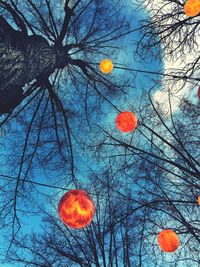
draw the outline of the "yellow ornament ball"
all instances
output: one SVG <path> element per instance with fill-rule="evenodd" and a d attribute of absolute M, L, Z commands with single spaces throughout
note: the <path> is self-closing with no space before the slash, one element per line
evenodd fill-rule
<path fill-rule="evenodd" d="M 100 64 L 100 70 L 102 73 L 107 74 L 111 73 L 113 69 L 113 65 L 112 61 L 108 59 L 105 59 L 101 61 Z"/>
<path fill-rule="evenodd" d="M 192 17 L 193 17 L 199 14 L 200 12 L 200 0 L 187 0 L 187 1 L 184 6 L 184 11 L 187 16 Z"/>

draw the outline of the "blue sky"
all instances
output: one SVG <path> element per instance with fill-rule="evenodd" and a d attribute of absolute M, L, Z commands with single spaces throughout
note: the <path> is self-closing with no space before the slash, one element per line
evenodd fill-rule
<path fill-rule="evenodd" d="M 110 77 L 118 79 L 135 79 L 137 90 L 129 89 L 128 94 L 128 99 L 122 96 L 118 96 L 111 99 L 112 103 L 121 109 L 131 109 L 137 102 L 141 95 L 142 90 L 140 88 L 148 84 L 146 90 L 148 91 L 151 86 L 151 77 L 148 78 L 147 75 L 142 74 L 138 74 L 136 78 L 134 77 L 133 73 L 117 69 L 114 70 Z M 162 68 L 162 64 L 157 61 L 149 61 L 147 64 L 135 62 L 134 57 L 134 51 L 135 49 L 134 42 L 136 42 L 140 35 L 137 32 L 132 35 L 126 37 L 123 41 L 126 46 L 126 50 L 121 50 L 116 59 L 114 59 L 114 63 L 119 64 L 124 64 L 133 68 L 138 68 L 146 70 L 156 70 L 160 71 Z M 102 115 L 97 117 L 96 115 L 92 116 L 93 121 L 112 131 L 115 131 L 115 123 L 114 123 L 117 113 L 117 111 L 111 107 L 107 102 L 102 105 L 104 107 Z M 65 173 L 53 171 L 47 168 L 45 171 L 38 169 L 36 164 L 36 167 L 33 171 L 33 180 L 44 183 L 52 184 L 56 184 L 57 179 L 60 179 L 60 175 L 65 176 Z M 24 224 L 20 230 L 25 234 L 29 234 L 32 230 L 39 231 L 41 222 L 40 217 L 36 216 L 23 218 Z M 77 156 L 75 164 L 77 171 L 77 176 L 80 180 L 87 175 L 88 169 L 82 162 L 81 164 Z M 43 188 L 38 186 L 38 190 L 45 194 L 51 194 L 55 193 L 59 196 L 63 194 L 60 190 L 53 192 L 53 189 Z M 6 132 L 2 140 L 4 140 L 4 149 L 9 149 L 9 140 L 12 140 L 13 135 Z M 80 153 L 85 156 L 84 160 L 96 169 L 98 164 L 90 155 L 86 156 L 85 153 Z M 130 19 L 133 14 L 131 11 L 131 5 L 129 5 L 129 1 L 127 1 L 127 8 L 124 12 L 124 15 Z M 78 133 L 77 138 L 84 140 L 86 134 L 89 132 L 87 127 Z M 72 100 L 76 102 L 76 109 L 83 108 L 79 102 L 78 96 L 72 96 Z M 78 126 L 80 122 L 75 120 L 69 120 L 70 125 Z M 137 19 L 142 18 L 147 15 L 142 12 L 137 12 Z M 137 26 L 136 16 L 135 12 L 134 15 L 133 27 Z M 14 266 L 10 265 L 4 264 L 0 266 L 7 267 Z M 0 169 L 4 173 L 11 170 Z M 24 120 L 29 119 L 25 113 L 24 115 Z M 15 121 L 13 122 L 12 127 L 16 127 Z M 74 145 L 76 146 L 76 140 L 73 138 Z M 68 100 L 67 98 L 63 97 L 63 101 Z M 1 247 L 5 248 L 3 241 Z M 100 56 L 96 61 L 97 63 L 100 59 Z M 98 169 L 102 168 L 101 163 Z M 1 152 L 6 151 L 2 148 Z M 85 171 L 80 173 L 80 170 L 84 170 Z M 43 201 L 41 197 L 39 201 Z M 22 138 L 25 133 L 22 133 Z M 67 180 L 67 174 L 66 176 L 66 182 Z M 77 150 L 79 149 L 77 145 Z"/>

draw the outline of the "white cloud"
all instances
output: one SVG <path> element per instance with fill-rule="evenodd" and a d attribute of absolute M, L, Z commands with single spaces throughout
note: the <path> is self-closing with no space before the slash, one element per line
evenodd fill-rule
<path fill-rule="evenodd" d="M 180 103 L 183 96 L 187 95 L 189 93 L 190 85 L 189 83 L 184 83 L 183 81 L 177 82 L 171 85 L 170 84 L 165 82 L 165 78 L 163 78 L 162 89 L 157 91 L 153 94 L 153 98 L 155 103 L 158 104 L 163 113 L 168 113 L 169 115 L 169 109 L 170 111 L 168 100 L 169 93 L 170 93 L 171 109 L 172 107 L 171 111 L 173 112 L 177 111 Z M 184 69 L 188 63 L 194 62 L 197 56 L 197 51 L 194 50 L 188 51 L 187 55 L 183 57 L 178 59 L 170 60 L 166 54 L 164 48 L 163 51 L 164 59 L 163 57 L 164 67 L 164 74 L 169 73 L 169 70 L 178 69 Z M 170 3 L 169 5 L 165 5 L 164 6 L 163 1 L 156 0 L 152 0 L 152 5 L 148 5 L 147 8 L 149 10 L 151 17 L 156 16 L 155 12 L 159 10 L 160 8 L 167 13 L 169 13 L 171 9 Z M 198 38 L 197 41 L 197 50 L 199 46 L 200 48 L 200 38 Z M 150 1 L 146 0 L 146 4 Z M 153 6 L 157 8 L 153 9 L 152 7 Z M 161 46 L 162 48 L 162 43 Z"/>

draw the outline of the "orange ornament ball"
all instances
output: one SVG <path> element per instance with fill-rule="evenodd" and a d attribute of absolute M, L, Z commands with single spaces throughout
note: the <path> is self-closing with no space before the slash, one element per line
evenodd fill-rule
<path fill-rule="evenodd" d="M 90 197 L 85 191 L 81 190 L 71 190 L 64 194 L 59 203 L 58 208 L 59 215 L 62 221 L 66 226 L 77 229 L 81 229 L 90 224 L 94 216 L 95 210 L 95 206 L 93 201 Z"/>
<path fill-rule="evenodd" d="M 159 233 L 158 238 L 158 242 L 160 249 L 164 251 L 165 252 L 173 252 L 177 250 L 179 246 L 180 243 L 178 235 L 173 231 L 168 229 L 167 230 L 163 230 L 163 231 Z"/>
<path fill-rule="evenodd" d="M 199 206 L 200 204 L 200 196 L 199 196 L 197 201 L 198 203 Z"/>
<path fill-rule="evenodd" d="M 187 1 L 184 6 L 184 11 L 187 16 L 192 17 L 198 15 L 200 12 L 200 0 L 187 0 Z"/>
<path fill-rule="evenodd" d="M 108 74 L 112 72 L 113 68 L 113 64 L 112 61 L 109 60 L 109 59 L 105 59 L 101 61 L 100 64 L 100 68 L 101 72 L 105 73 L 103 74 Z"/>
<path fill-rule="evenodd" d="M 137 118 L 134 113 L 128 111 L 124 111 L 119 114 L 118 115 L 116 119 L 116 125 L 118 129 L 122 132 L 130 132 L 134 131 L 137 126 L 138 122 Z"/>

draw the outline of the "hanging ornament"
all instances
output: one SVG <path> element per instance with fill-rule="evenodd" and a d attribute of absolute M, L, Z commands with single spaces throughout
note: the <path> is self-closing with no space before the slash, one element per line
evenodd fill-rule
<path fill-rule="evenodd" d="M 58 208 L 59 215 L 61 219 L 65 225 L 72 228 L 79 229 L 83 228 L 89 224 L 90 224 L 93 218 L 95 211 L 95 206 L 93 201 L 90 197 L 85 191 L 81 190 L 71 190 L 64 194 L 59 203 Z"/>
<path fill-rule="evenodd" d="M 137 126 L 138 121 L 137 118 L 134 113 L 128 111 L 124 111 L 119 114 L 118 115 L 116 119 L 116 125 L 119 130 L 123 132 L 130 132 L 134 131 Z"/>
<path fill-rule="evenodd" d="M 192 17 L 193 17 L 199 14 L 200 12 L 200 1 L 198 0 L 187 0 L 187 1 L 184 6 L 184 11 L 187 16 Z"/>
<path fill-rule="evenodd" d="M 197 201 L 198 203 L 199 206 L 200 204 L 200 196 L 199 196 Z"/>
<path fill-rule="evenodd" d="M 105 59 L 101 61 L 100 64 L 100 68 L 101 72 L 105 73 L 103 74 L 108 74 L 112 72 L 113 68 L 113 64 L 112 61 L 109 60 L 109 59 Z"/>
<path fill-rule="evenodd" d="M 159 233 L 158 238 L 158 242 L 160 249 L 164 251 L 165 252 L 173 252 L 177 250 L 179 246 L 180 243 L 179 238 L 175 232 L 171 230 L 167 229 L 168 230 L 163 230 L 163 231 Z"/>
<path fill-rule="evenodd" d="M 200 101 L 200 87 L 199 85 L 198 92 L 198 97 Z"/>

